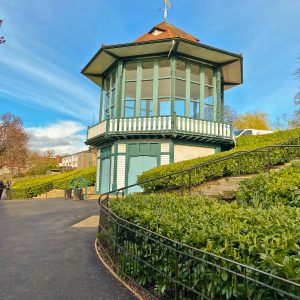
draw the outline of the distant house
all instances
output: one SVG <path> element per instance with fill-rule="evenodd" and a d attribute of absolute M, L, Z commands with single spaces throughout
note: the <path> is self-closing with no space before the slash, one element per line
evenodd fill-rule
<path fill-rule="evenodd" d="M 96 161 L 97 151 L 93 149 L 88 149 L 90 150 L 83 151 L 69 155 L 62 157 L 61 162 L 60 164 L 59 162 L 59 166 L 62 167 L 73 169 L 81 169 L 96 165 Z"/>

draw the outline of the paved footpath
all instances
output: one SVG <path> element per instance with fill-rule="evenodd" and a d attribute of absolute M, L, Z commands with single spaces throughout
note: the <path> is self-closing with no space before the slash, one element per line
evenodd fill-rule
<path fill-rule="evenodd" d="M 75 228 L 70 226 L 90 216 L 98 213 L 98 205 L 96 201 L 76 201 L 61 199 L 50 199 L 46 200 L 0 200 L 0 299 L 26 300 L 45 299 L 62 300 L 66 299 L 75 300 L 79 299 L 86 300 L 93 299 L 113 300 L 117 299 L 132 300 L 137 299 L 119 283 L 105 268 L 98 260 L 94 248 L 94 242 L 96 234 L 96 228 Z"/>

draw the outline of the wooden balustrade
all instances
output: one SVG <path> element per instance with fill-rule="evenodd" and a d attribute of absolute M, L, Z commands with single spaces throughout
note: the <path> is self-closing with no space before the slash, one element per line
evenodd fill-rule
<path fill-rule="evenodd" d="M 89 140 L 107 133 L 115 134 L 116 133 L 124 134 L 137 133 L 174 132 L 210 136 L 220 137 L 230 139 L 232 138 L 232 125 L 228 123 L 218 122 L 175 116 L 163 116 L 159 117 L 148 117 L 128 118 L 112 119 L 103 121 L 93 126 L 88 128 L 88 132 L 87 139 Z"/>

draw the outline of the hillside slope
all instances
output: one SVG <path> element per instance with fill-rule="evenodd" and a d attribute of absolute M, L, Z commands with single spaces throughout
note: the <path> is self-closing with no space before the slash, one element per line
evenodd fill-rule
<path fill-rule="evenodd" d="M 82 176 L 88 181 L 88 185 L 92 185 L 95 184 L 96 176 L 96 167 L 90 167 L 84 169 L 76 170 L 64 173 L 58 175 L 54 175 L 41 177 L 34 179 L 29 179 L 17 181 L 13 186 L 11 191 L 10 198 L 16 199 L 23 198 L 31 198 L 36 196 L 50 191 L 54 189 L 64 189 L 68 187 L 68 183 L 75 177 Z"/>
<path fill-rule="evenodd" d="M 267 146 L 283 144 L 292 139 L 295 139 L 294 144 L 299 144 L 300 128 L 296 128 L 296 129 L 281 131 L 265 135 L 253 136 L 243 136 L 237 139 L 237 146 L 231 150 L 208 156 L 179 162 L 154 168 L 141 174 L 138 178 L 138 181 L 144 189 L 144 190 L 148 192 L 162 189 L 167 187 L 172 188 L 182 188 L 188 179 L 188 178 L 180 175 L 164 178 L 147 183 L 141 183 L 144 181 L 175 172 L 213 160 L 220 158 L 242 151 L 247 151 L 256 149 Z M 205 181 L 221 177 L 225 175 L 235 176 L 241 173 L 245 174 L 258 173 L 264 169 L 266 157 L 266 153 L 258 152 L 250 155 L 246 158 L 242 158 L 239 162 L 235 158 L 204 167 L 194 170 L 192 174 L 191 182 L 193 186 L 200 184 Z M 275 149 L 271 151 L 270 158 L 271 165 L 281 164 L 289 161 L 298 155 L 298 149 L 285 150 L 283 149 Z M 226 169 L 226 175 L 224 173 Z"/>

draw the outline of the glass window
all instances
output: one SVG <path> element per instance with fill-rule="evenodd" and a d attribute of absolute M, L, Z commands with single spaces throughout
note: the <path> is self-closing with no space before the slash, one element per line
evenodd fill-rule
<path fill-rule="evenodd" d="M 183 99 L 175 99 L 175 111 L 176 115 L 181 116 L 185 116 L 185 100 Z"/>
<path fill-rule="evenodd" d="M 160 60 L 158 61 L 159 71 L 159 77 L 170 77 L 170 61 L 168 60 Z"/>
<path fill-rule="evenodd" d="M 111 111 L 110 116 L 111 118 L 115 118 L 115 91 L 114 89 L 111 93 Z"/>
<path fill-rule="evenodd" d="M 191 63 L 191 81 L 201 82 L 200 81 L 200 66 L 195 64 Z"/>
<path fill-rule="evenodd" d="M 200 116 L 200 102 L 195 101 L 191 101 L 190 104 L 190 117 L 195 118 L 199 118 Z"/>
<path fill-rule="evenodd" d="M 160 79 L 158 82 L 158 97 L 161 97 L 170 96 L 170 79 Z"/>
<path fill-rule="evenodd" d="M 186 78 L 186 65 L 185 61 L 181 60 L 177 60 L 176 63 L 176 77 L 185 78 Z"/>
<path fill-rule="evenodd" d="M 204 103 L 206 104 L 213 105 L 213 89 L 214 88 L 205 86 L 205 96 Z"/>
<path fill-rule="evenodd" d="M 213 106 L 211 105 L 205 105 L 204 108 L 204 116 L 205 120 L 213 121 L 214 117 L 213 119 Z"/>
<path fill-rule="evenodd" d="M 190 85 L 190 97 L 191 99 L 196 101 L 200 101 L 200 84 L 192 83 Z"/>
<path fill-rule="evenodd" d="M 109 92 L 110 90 L 110 76 L 108 76 L 106 80 L 106 84 L 105 88 L 106 92 Z"/>
<path fill-rule="evenodd" d="M 209 68 L 210 67 L 205 67 L 205 84 L 208 85 L 213 85 L 213 69 Z"/>
<path fill-rule="evenodd" d="M 127 118 L 136 116 L 135 115 L 135 103 L 136 103 L 135 99 L 130 99 L 132 100 L 125 100 L 125 117 Z"/>
<path fill-rule="evenodd" d="M 176 79 L 175 84 L 175 95 L 176 97 L 185 98 L 186 96 L 186 82 L 187 81 L 183 80 Z"/>
<path fill-rule="evenodd" d="M 106 110 L 105 101 L 105 94 L 103 91 L 102 96 L 102 100 L 101 115 L 101 121 L 105 119 L 106 115 L 105 117 L 105 108 Z"/>
<path fill-rule="evenodd" d="M 153 82 L 152 80 L 148 80 L 146 81 L 142 81 L 141 94 L 141 98 L 152 98 L 153 94 Z"/>
<path fill-rule="evenodd" d="M 137 63 L 129 63 L 125 65 L 126 75 L 126 80 L 136 80 L 137 78 Z"/>
<path fill-rule="evenodd" d="M 126 82 L 125 85 L 125 99 L 127 100 L 131 99 L 136 98 L 136 82 Z"/>
<path fill-rule="evenodd" d="M 164 98 L 162 99 L 158 99 L 159 103 L 159 107 L 157 108 L 159 108 L 158 115 L 161 116 L 165 116 L 170 115 L 171 111 L 171 103 L 169 98 Z"/>
<path fill-rule="evenodd" d="M 142 78 L 145 79 L 152 79 L 153 77 L 153 67 L 154 63 L 152 62 L 143 62 L 142 65 Z"/>
<path fill-rule="evenodd" d="M 112 75 L 112 88 L 115 88 L 116 80 L 116 72 L 113 72 Z"/>
<path fill-rule="evenodd" d="M 153 103 L 152 99 L 142 99 L 141 102 L 141 107 L 140 116 L 143 117 L 149 117 L 153 116 Z"/>

